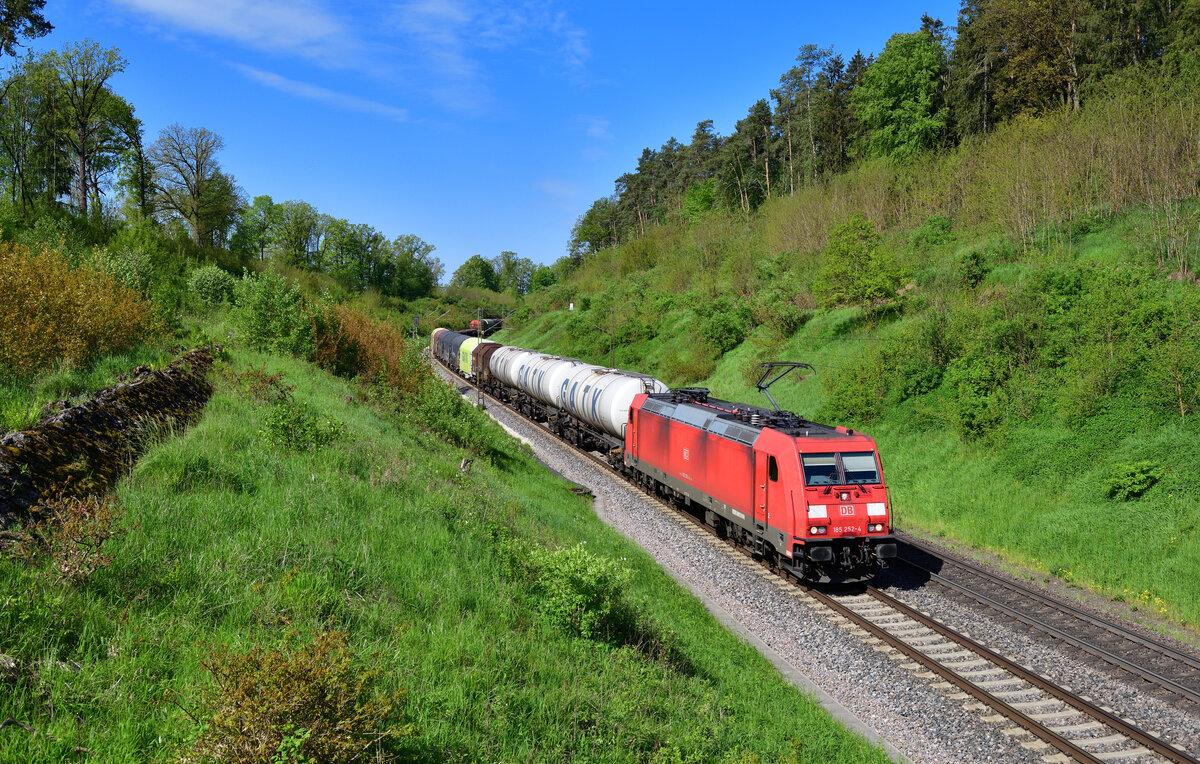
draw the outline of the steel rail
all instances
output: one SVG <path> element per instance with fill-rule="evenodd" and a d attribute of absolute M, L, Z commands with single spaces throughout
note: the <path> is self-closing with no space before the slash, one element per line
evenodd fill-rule
<path fill-rule="evenodd" d="M 1092 764 L 1100 764 L 1103 760 L 1055 732 L 957 673 L 947 666 L 928 656 L 863 616 L 824 593 L 806 586 L 806 593 L 828 608 L 867 631 L 873 636 L 885 642 L 1014 722 L 1076 761 Z M 913 618 L 956 643 L 990 660 L 985 648 L 966 637 L 926 618 Z M 880 597 L 868 587 L 868 593 L 891 607 L 899 604 L 886 597 Z"/>
<path fill-rule="evenodd" d="M 985 605 L 1131 673 L 1195 703 L 1200 703 L 1200 692 L 1155 671 L 1069 633 L 1060 628 L 1030 615 L 981 592 L 949 579 L 913 561 L 900 557 L 900 561 L 928 575 L 940 585 L 961 593 Z M 1120 625 L 1104 621 L 1067 603 L 1058 601 L 1030 588 L 1014 583 L 962 561 L 953 558 L 948 561 L 965 569 L 971 574 L 997 583 L 1052 608 L 1090 623 L 1115 635 L 1156 650 L 1170 658 L 1200 669 L 1200 662 L 1163 644 L 1129 632 Z M 902 542 L 944 561 L 944 556 L 905 537 Z"/>
<path fill-rule="evenodd" d="M 867 591 L 871 596 L 912 619 L 975 652 L 982 657 L 1066 704 L 1152 750 L 1170 761 L 1194 764 L 1196 759 L 1109 712 L 995 652 L 966 636 L 930 618 L 924 614 L 873 587 L 868 587 Z"/>
<path fill-rule="evenodd" d="M 928 656 L 808 583 L 796 578 L 792 573 L 764 564 L 764 568 L 798 585 L 808 595 L 937 674 L 1076 761 L 1097 764 L 1105 761 L 961 676 L 947 666 Z M 1113 729 L 1170 761 L 1182 764 L 1200 764 L 1198 760 L 1067 690 L 1009 660 L 950 628 L 939 623 L 869 585 L 866 590 L 870 596 L 1020 678 L 1080 712 Z M 757 561 L 751 552 L 729 539 L 723 539 L 698 518 L 677 509 L 667 500 L 639 484 L 614 471 L 608 463 L 594 454 L 556 436 L 556 440 L 583 457 L 604 468 L 604 472 L 621 478 L 673 510 L 673 515 L 680 516 L 724 543 L 729 548 Z M 434 356 L 438 365 L 450 374 L 457 390 L 460 382 L 501 407 L 520 416 L 513 408 L 457 374 Z M 523 420 L 553 436 L 553 432 L 545 425 L 521 416 Z"/>

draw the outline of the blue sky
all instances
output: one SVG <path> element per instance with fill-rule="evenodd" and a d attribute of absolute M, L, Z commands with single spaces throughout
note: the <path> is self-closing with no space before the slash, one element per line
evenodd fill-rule
<path fill-rule="evenodd" d="M 48 0 L 44 13 L 57 30 L 33 45 L 39 50 L 86 38 L 120 49 L 130 64 L 112 83 L 134 106 L 150 141 L 171 122 L 215 130 L 226 142 L 219 159 L 250 197 L 266 193 L 276 200 L 302 199 L 331 215 L 371 225 L 389 236 L 414 233 L 434 245 L 449 274 L 468 256 L 511 250 L 546 264 L 564 254 L 571 226 L 594 199 L 610 194 L 615 177 L 631 169 L 644 146 L 658 147 L 672 135 L 686 144 L 699 120 L 714 119 L 716 130 L 727 135 L 749 106 L 775 85 L 803 44 L 833 45 L 847 60 L 854 51 L 878 52 L 892 33 L 915 31 L 924 12 L 954 24 L 958 2 L 764 3 L 751 9 L 726 2 L 687 3 L 425 0 L 409 2 L 308 0 Z"/>

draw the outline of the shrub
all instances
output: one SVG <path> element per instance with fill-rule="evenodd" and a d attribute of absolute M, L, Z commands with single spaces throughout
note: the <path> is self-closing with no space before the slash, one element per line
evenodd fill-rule
<path fill-rule="evenodd" d="M 738 346 L 753 328 L 753 315 L 749 305 L 743 301 L 733 300 L 727 297 L 722 297 L 703 305 L 698 310 L 703 317 L 699 327 L 699 335 L 721 355 Z"/>
<path fill-rule="evenodd" d="M 212 306 L 227 302 L 233 299 L 236 279 L 226 271 L 215 265 L 208 265 L 195 269 L 188 278 L 187 285 L 188 291 L 206 305 Z"/>
<path fill-rule="evenodd" d="M 286 279 L 278 273 L 269 270 L 257 275 L 245 271 L 242 279 L 235 284 L 234 293 L 235 307 L 233 320 L 244 341 L 251 347 L 258 350 L 288 353 L 307 358 L 311 348 L 311 323 L 304 311 L 300 290 L 297 285 L 289 285 Z"/>
<path fill-rule="evenodd" d="M 841 305 L 851 305 L 870 309 L 896 297 L 902 274 L 894 259 L 880 247 L 880 238 L 873 224 L 861 214 L 856 214 L 849 221 L 833 230 L 822 253 L 821 265 L 813 285 L 813 293 L 823 307 L 835 307 Z"/>
<path fill-rule="evenodd" d="M 260 432 L 268 443 L 292 451 L 310 451 L 325 445 L 343 436 L 344 429 L 341 424 L 332 419 L 319 417 L 312 407 L 302 401 L 286 400 L 273 405 L 265 420 L 263 428 Z"/>
<path fill-rule="evenodd" d="M 33 226 L 20 233 L 17 239 L 20 244 L 31 251 L 38 252 L 47 249 L 61 252 L 75 264 L 88 247 L 86 234 L 82 229 L 84 225 L 71 216 L 44 214 L 37 218 Z"/>
<path fill-rule="evenodd" d="M 374 759 L 366 753 L 373 748 L 381 755 L 399 739 L 417 734 L 414 727 L 399 720 L 404 692 L 381 693 L 376 690 L 381 670 L 364 668 L 342 631 L 318 634 L 312 641 L 304 644 L 296 633 L 289 634 L 281 648 L 254 648 L 242 654 L 223 647 L 214 650 L 203 663 L 216 684 L 202 700 L 207 712 L 206 728 L 193 749 L 199 759 L 227 762 L 316 761 L 334 764 Z"/>
<path fill-rule="evenodd" d="M 403 394 L 414 394 L 420 385 L 412 365 L 404 362 L 406 339 L 404 330 L 386 322 L 374 320 L 363 313 L 344 306 L 323 304 L 313 308 L 313 360 L 321 367 L 336 374 L 348 377 L 355 376 L 384 385 Z"/>
<path fill-rule="evenodd" d="M 123 286 L 145 296 L 149 295 L 154 271 L 152 259 L 148 251 L 133 248 L 107 249 L 95 248 L 92 261 L 97 269 L 103 270 L 114 278 Z"/>
<path fill-rule="evenodd" d="M 116 525 L 123 513 L 122 508 L 113 497 L 88 497 L 82 498 L 62 497 L 43 504 L 42 510 L 50 512 L 48 544 L 54 568 L 61 579 L 74 583 L 84 581 L 98 570 L 108 566 L 112 558 L 103 549 L 107 542 L 125 532 Z"/>
<path fill-rule="evenodd" d="M 935 214 L 926 219 L 923 224 L 912 232 L 910 236 L 910 242 L 914 247 L 925 248 L 936 246 L 951 241 L 954 237 L 951 227 L 951 222 L 946 216 Z"/>
<path fill-rule="evenodd" d="M 582 544 L 554 550 L 508 542 L 506 549 L 510 571 L 525 580 L 539 602 L 539 613 L 548 624 L 567 633 L 586 638 L 609 638 L 626 635 L 634 620 L 632 611 L 624 600 L 623 593 L 631 578 L 631 572 L 615 560 L 586 551 Z"/>
<path fill-rule="evenodd" d="M 810 318 L 810 312 L 801 309 L 798 300 L 802 299 L 795 295 L 789 295 L 778 287 L 761 290 L 755 295 L 753 313 L 755 323 L 766 326 L 776 339 L 785 339 L 795 333 Z"/>
<path fill-rule="evenodd" d="M 1127 501 L 1139 497 L 1152 487 L 1162 476 L 1164 472 L 1163 468 L 1150 461 L 1142 461 L 1134 463 L 1123 463 L 1115 465 L 1110 469 L 1109 476 L 1105 481 L 1103 485 L 1107 496 L 1118 501 Z"/>
<path fill-rule="evenodd" d="M 660 363 L 660 373 L 664 380 L 674 385 L 695 383 L 710 377 L 716 368 L 715 351 L 703 343 L 699 343 L 693 347 L 681 350 L 669 350 L 665 352 Z"/>
<path fill-rule="evenodd" d="M 713 178 L 702 182 L 692 184 L 685 192 L 683 204 L 683 217 L 690 222 L 694 222 L 702 217 L 712 209 L 716 200 L 716 183 Z"/>
<path fill-rule="evenodd" d="M 63 581 L 72 583 L 85 582 L 93 573 L 111 564 L 111 556 L 103 549 L 109 541 L 124 534 L 117 524 L 123 514 L 123 508 L 114 498 L 91 496 L 81 498 L 65 494 L 42 500 L 34 509 L 34 515 L 40 520 L 34 527 L 8 534 L 16 543 L 16 554 L 31 562 L 49 556 L 51 563 L 51 573 Z"/>
<path fill-rule="evenodd" d="M 267 374 L 265 365 L 260 368 L 251 368 L 239 374 L 235 372 L 228 372 L 228 378 L 234 386 L 252 399 L 261 403 L 278 403 L 290 401 L 295 387 L 285 382 L 285 374 L 281 371 L 274 374 Z"/>
<path fill-rule="evenodd" d="M 823 416 L 837 422 L 855 425 L 869 421 L 877 417 L 882 411 L 889 384 L 888 376 L 878 356 L 871 354 L 861 354 L 845 361 L 820 377 L 825 393 Z"/>
<path fill-rule="evenodd" d="M 152 340 L 160 332 L 152 317 L 150 307 L 136 292 L 123 286 L 109 274 L 84 266 L 72 267 L 62 252 L 46 249 L 36 254 L 22 245 L 0 242 L 0 328 L 0 369 L 19 376 L 28 376 L 61 361 L 80 366 L 99 356 L 127 349 L 141 341 Z"/>
<path fill-rule="evenodd" d="M 998 359 L 991 357 L 987 359 L 975 358 L 962 358 L 951 361 L 946 367 L 942 383 L 952 396 L 948 411 L 951 419 L 959 434 L 965 438 L 981 437 L 994 429 L 1002 419 L 1005 409 L 1001 387 L 1006 377 Z"/>

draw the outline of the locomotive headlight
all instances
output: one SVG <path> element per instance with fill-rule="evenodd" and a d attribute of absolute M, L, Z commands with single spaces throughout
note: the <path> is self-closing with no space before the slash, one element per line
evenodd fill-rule
<path fill-rule="evenodd" d="M 810 534 L 817 535 L 824 534 L 826 531 L 826 526 L 812 526 L 809 528 Z"/>
<path fill-rule="evenodd" d="M 879 532 L 883 531 L 884 527 L 882 524 L 869 524 L 868 527 L 868 532 Z"/>

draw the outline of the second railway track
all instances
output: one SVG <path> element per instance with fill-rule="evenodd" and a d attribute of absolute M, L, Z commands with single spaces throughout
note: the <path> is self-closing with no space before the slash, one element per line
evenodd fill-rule
<path fill-rule="evenodd" d="M 1101 617 L 1079 606 L 993 572 L 982 566 L 940 552 L 907 534 L 898 534 L 902 543 L 899 565 L 956 596 L 966 598 L 1006 618 L 1012 618 L 1030 628 L 1107 664 L 1111 669 L 1145 684 L 1147 690 L 1194 712 L 1200 708 L 1200 657 L 1115 620 Z"/>
<path fill-rule="evenodd" d="M 1161 740 L 1157 732 L 1145 730 L 1086 698 L 1027 669 L 871 586 L 837 594 L 799 581 L 762 563 L 738 545 L 718 538 L 702 521 L 665 499 L 655 496 L 661 503 L 672 508 L 700 538 L 739 554 L 745 564 L 772 578 L 775 582 L 850 625 L 854 632 L 880 649 L 912 662 L 911 669 L 923 668 L 929 678 L 966 704 L 969 710 L 987 709 L 995 713 L 987 720 L 1011 723 L 1003 731 L 1027 749 L 1042 751 L 1044 761 L 1119 762 L 1167 761 L 1200 764 L 1189 752 Z M 603 458 L 559 439 L 556 440 L 616 477 Z M 454 382 L 496 406 L 518 413 L 454 374 Z M 538 423 L 529 422 L 547 433 L 551 431 Z M 1136 665 L 1129 666 L 1130 673 L 1140 672 Z"/>

